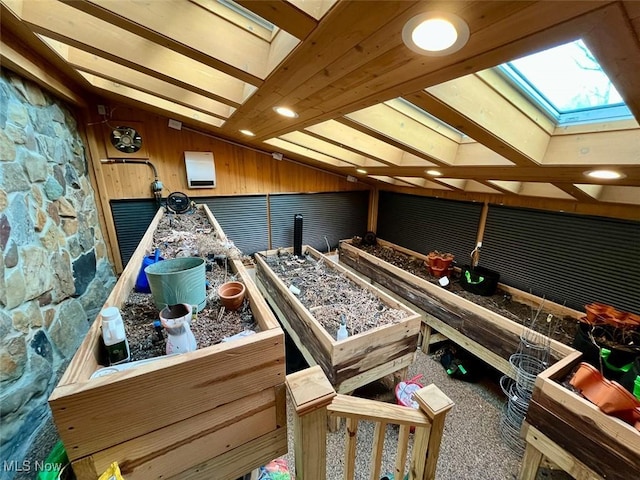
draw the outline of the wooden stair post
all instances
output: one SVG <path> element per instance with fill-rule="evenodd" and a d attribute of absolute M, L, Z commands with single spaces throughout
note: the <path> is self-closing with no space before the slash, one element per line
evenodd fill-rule
<path fill-rule="evenodd" d="M 294 449 L 296 478 L 300 480 L 326 480 L 326 445 L 327 423 L 327 407 L 336 395 L 335 391 L 319 365 L 288 375 L 286 379 L 287 389 L 294 406 L 294 431 L 295 445 Z"/>
<path fill-rule="evenodd" d="M 422 472 L 416 471 L 416 479 L 431 480 L 435 478 L 435 474 L 444 426 L 445 418 L 448 412 L 454 405 L 453 401 L 436 386 L 432 384 L 419 390 L 413 394 L 413 398 L 419 404 L 420 408 L 427 416 L 431 422 L 431 426 L 428 437 L 426 451 L 414 444 L 414 465 L 424 468 Z M 422 463 L 415 455 L 426 455 L 426 460 Z"/>

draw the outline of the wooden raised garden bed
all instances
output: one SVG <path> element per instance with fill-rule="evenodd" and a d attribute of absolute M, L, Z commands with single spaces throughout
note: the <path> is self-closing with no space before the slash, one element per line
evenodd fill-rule
<path fill-rule="evenodd" d="M 510 356 L 518 351 L 521 336 L 528 330 L 524 326 L 441 287 L 391 264 L 352 245 L 352 240 L 340 241 L 339 256 L 340 262 L 358 272 L 424 312 L 423 319 L 427 326 L 436 330 L 446 337 L 477 356 L 507 375 L 513 376 L 513 369 L 509 362 Z M 550 340 L 551 361 L 555 362 L 576 350 L 558 341 Z M 378 239 L 377 243 L 421 261 L 427 261 L 427 256 Z"/>
<path fill-rule="evenodd" d="M 318 319 L 326 321 L 329 314 L 319 309 L 332 307 L 334 301 L 326 301 L 320 305 L 307 308 L 269 265 L 269 260 L 280 254 L 291 256 L 292 249 L 284 249 L 258 253 L 255 257 L 258 284 L 286 329 L 310 365 L 320 365 L 331 383 L 339 393 L 349 393 L 362 386 L 405 368 L 413 363 L 416 352 L 421 321 L 419 315 L 380 290 L 372 286 L 312 248 L 304 245 L 302 257 L 309 256 L 311 265 L 320 263 L 331 272 L 337 272 L 344 283 L 348 282 L 361 292 L 372 295 L 380 304 L 380 310 L 396 309 L 405 317 L 387 324 L 366 329 L 337 342 L 335 333 L 338 323 L 329 332 Z M 371 320 L 370 315 L 364 313 L 356 321 L 366 323 Z"/>
<path fill-rule="evenodd" d="M 112 462 L 117 461 L 126 480 L 161 478 L 166 479 L 234 479 L 287 452 L 285 401 L 284 333 L 241 262 L 232 260 L 234 274 L 247 286 L 247 299 L 259 331 L 253 335 L 170 357 L 161 357 L 143 365 L 101 377 L 89 378 L 101 366 L 100 361 L 101 320 L 95 321 L 49 400 L 55 423 L 78 479 L 96 479 Z M 165 212 L 160 209 L 104 305 L 121 307 L 133 289 L 142 260 L 151 250 L 154 232 Z M 214 229 L 213 234 L 226 238 L 208 208 L 202 206 Z"/>
<path fill-rule="evenodd" d="M 526 432 L 527 446 L 520 476 L 522 480 L 534 480 L 543 455 L 576 478 L 605 478 L 613 480 L 626 480 L 640 478 L 640 432 L 631 425 L 604 413 L 595 405 L 564 386 L 563 381 L 574 370 L 581 360 L 580 352 L 575 352 L 543 372 L 537 377 L 526 417 L 528 428 Z"/>

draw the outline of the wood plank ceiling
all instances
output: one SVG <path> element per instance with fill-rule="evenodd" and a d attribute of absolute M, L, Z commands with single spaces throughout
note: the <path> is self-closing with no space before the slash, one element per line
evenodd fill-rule
<path fill-rule="evenodd" d="M 640 205 L 640 1 L 438 1 L 237 0 L 237 4 L 261 18 L 252 19 L 233 9 L 233 2 L 214 0 L 89 0 L 1 0 L 3 34 L 45 57 L 85 91 L 162 114 L 192 128 L 368 182 L 437 191 L 455 191 Z M 580 38 L 588 45 L 626 102 L 636 119 L 559 128 L 492 69 L 501 63 Z M 452 11 L 469 24 L 470 38 L 464 49 L 448 56 L 426 57 L 412 52 L 402 42 L 401 31 L 406 21 L 426 10 Z M 620 171 L 624 179 L 600 180 L 585 176 L 585 171 L 604 168 Z M 280 117 L 272 108 L 283 105 L 299 113 L 297 118 Z M 3 39 L 2 61 L 11 68 L 13 48 Z M 251 130 L 256 136 L 242 135 L 241 129 Z M 438 170 L 439 177 L 426 172 Z"/>

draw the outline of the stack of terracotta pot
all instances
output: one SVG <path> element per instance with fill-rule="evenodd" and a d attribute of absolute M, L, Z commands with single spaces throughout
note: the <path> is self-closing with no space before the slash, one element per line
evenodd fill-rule
<path fill-rule="evenodd" d="M 444 276 L 448 276 L 451 268 L 451 264 L 455 257 L 452 253 L 443 253 L 436 251 L 431 251 L 427 257 L 428 261 L 426 263 L 430 274 L 436 278 L 440 278 Z"/>
<path fill-rule="evenodd" d="M 617 382 L 606 379 L 597 368 L 585 362 L 581 362 L 576 372 L 570 381 L 570 384 L 579 391 L 587 399 L 599 407 L 601 411 L 609 415 L 614 416 L 632 425 L 640 431 L 640 400 L 630 392 Z"/>
<path fill-rule="evenodd" d="M 616 328 L 629 329 L 635 329 L 640 327 L 640 315 L 635 314 L 619 310 L 609 305 L 595 302 L 585 306 L 586 316 L 580 320 L 591 325 L 608 325 Z"/>

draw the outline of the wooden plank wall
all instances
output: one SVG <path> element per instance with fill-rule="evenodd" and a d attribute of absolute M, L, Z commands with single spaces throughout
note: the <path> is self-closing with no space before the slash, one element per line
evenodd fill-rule
<path fill-rule="evenodd" d="M 361 190 L 370 188 L 365 184 L 347 182 L 345 176 L 324 172 L 284 160 L 280 161 L 273 159 L 271 155 L 238 146 L 188 130 L 176 130 L 168 127 L 168 118 L 123 106 L 116 106 L 108 123 L 100 123 L 87 126 L 87 137 L 96 141 L 90 151 L 91 161 L 98 163 L 107 156 L 105 131 L 109 131 L 109 126 L 126 125 L 128 121 L 141 123 L 141 131 L 150 162 L 157 168 L 159 177 L 166 188 L 162 196 L 166 196 L 172 191 L 184 192 L 191 197 L 202 196 L 255 194 L 290 192 L 315 192 Z M 102 176 L 108 199 L 151 198 L 150 185 L 154 179 L 152 170 L 148 165 L 125 164 L 98 164 L 97 175 Z M 184 151 L 210 151 L 214 153 L 217 187 L 210 189 L 188 189 L 184 161 Z M 88 123 L 101 122 L 100 116 L 94 115 Z"/>
<path fill-rule="evenodd" d="M 134 160 L 149 160 L 158 171 L 158 177 L 165 187 L 161 196 L 166 197 L 172 192 L 182 192 L 192 198 L 222 195 L 236 195 L 299 192 L 327 192 L 361 190 L 369 190 L 369 185 L 347 182 L 346 177 L 284 160 L 275 160 L 270 154 L 243 147 L 186 129 L 178 130 L 168 127 L 168 118 L 124 105 L 97 99 L 94 105 L 105 104 L 109 113 L 107 121 L 96 113 L 88 112 L 78 112 L 85 126 L 87 155 L 100 211 L 100 218 L 116 271 L 120 273 L 123 269 L 109 201 L 116 199 L 152 199 L 151 184 L 154 180 L 153 168 L 144 164 L 107 164 L 100 161 L 108 158 L 107 137 L 112 127 L 121 126 L 131 123 L 139 125 L 143 141 L 143 146 L 148 158 L 136 158 L 122 154 L 122 158 Z M 213 151 L 216 174 L 216 188 L 204 189 L 188 189 L 183 151 Z"/>

